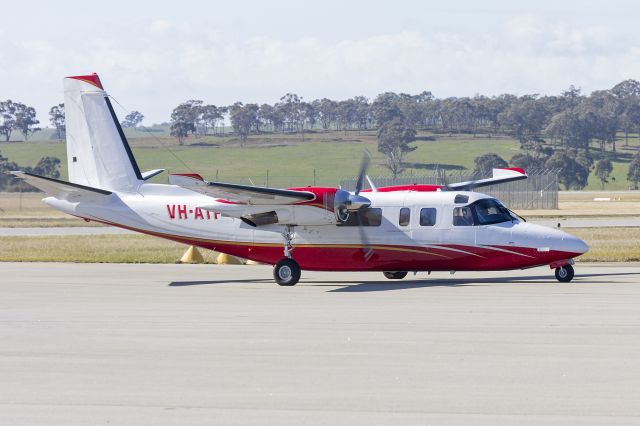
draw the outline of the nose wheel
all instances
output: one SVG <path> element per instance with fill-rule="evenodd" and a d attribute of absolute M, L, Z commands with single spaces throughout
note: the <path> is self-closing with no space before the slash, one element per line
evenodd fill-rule
<path fill-rule="evenodd" d="M 555 275 L 556 279 L 560 282 L 569 282 L 573 279 L 574 275 L 574 270 L 572 266 L 570 265 L 564 265 L 566 266 L 559 267 L 555 269 Z"/>
<path fill-rule="evenodd" d="M 288 258 L 284 258 L 277 263 L 274 268 L 273 272 L 274 278 L 278 285 L 283 286 L 293 286 L 299 281 L 301 274 L 301 270 L 297 262 L 292 259 Z"/>

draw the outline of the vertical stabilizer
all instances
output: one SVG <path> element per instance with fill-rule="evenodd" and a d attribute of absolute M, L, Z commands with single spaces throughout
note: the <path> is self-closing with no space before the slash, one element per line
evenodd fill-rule
<path fill-rule="evenodd" d="M 68 77 L 64 79 L 64 98 L 66 121 L 66 129 L 68 168 L 70 182 L 111 191 L 135 191 L 142 180 L 140 171 L 108 97 L 97 74 Z"/>

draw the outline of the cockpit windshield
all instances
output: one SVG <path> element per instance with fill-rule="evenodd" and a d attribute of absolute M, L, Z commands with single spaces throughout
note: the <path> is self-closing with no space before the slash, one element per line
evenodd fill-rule
<path fill-rule="evenodd" d="M 495 199 L 488 198 L 479 200 L 469 205 L 461 207 L 455 207 L 453 213 L 453 222 L 454 226 L 468 226 L 487 225 L 511 221 L 512 223 L 515 218 L 505 206 Z"/>
<path fill-rule="evenodd" d="M 481 199 L 471 205 L 476 215 L 479 225 L 485 225 L 499 223 L 509 221 L 513 221 L 513 219 L 506 208 L 494 199 Z"/>

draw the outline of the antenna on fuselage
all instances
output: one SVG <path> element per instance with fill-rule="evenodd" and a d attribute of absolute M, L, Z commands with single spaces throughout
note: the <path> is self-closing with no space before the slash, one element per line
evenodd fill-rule
<path fill-rule="evenodd" d="M 438 163 L 438 165 L 436 165 L 436 174 L 438 182 L 438 184 L 442 186 L 441 191 L 447 191 L 452 189 L 449 186 L 448 180 L 445 169 L 444 168 L 440 168 Z"/>
<path fill-rule="evenodd" d="M 368 182 L 370 187 L 371 187 L 372 192 L 378 192 L 378 190 L 377 186 L 376 186 L 368 175 L 366 175 L 366 178 Z"/>

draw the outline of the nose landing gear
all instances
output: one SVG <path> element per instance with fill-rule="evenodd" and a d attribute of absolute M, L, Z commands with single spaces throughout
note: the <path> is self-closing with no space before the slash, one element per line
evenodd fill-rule
<path fill-rule="evenodd" d="M 382 273 L 386 278 L 391 279 L 402 279 L 406 276 L 408 272 L 406 271 L 386 271 Z"/>
<path fill-rule="evenodd" d="M 570 282 L 574 277 L 574 268 L 570 265 L 564 265 L 566 266 L 557 267 L 555 270 L 555 275 L 556 279 L 560 282 Z"/>

